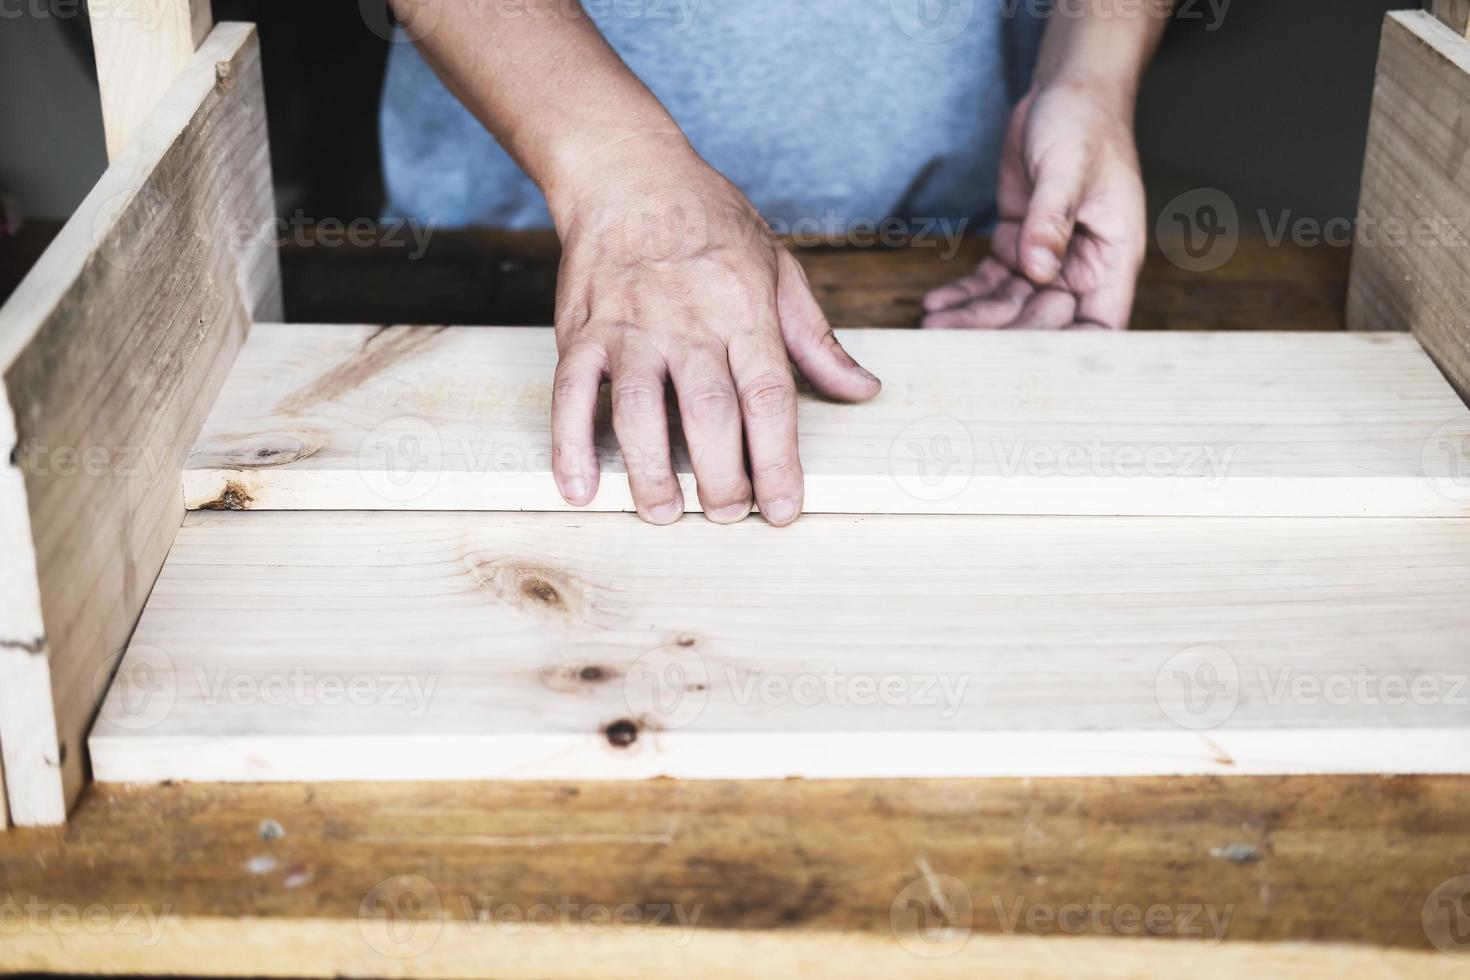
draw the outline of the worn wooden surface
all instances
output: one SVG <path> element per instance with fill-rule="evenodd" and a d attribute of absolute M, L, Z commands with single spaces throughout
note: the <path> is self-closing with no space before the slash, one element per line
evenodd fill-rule
<path fill-rule="evenodd" d="M 0 310 L 0 363 L 6 400 L 0 407 L 0 447 L 9 459 L 0 482 L 0 541 L 6 558 L 0 576 L 0 728 L 11 817 L 16 824 L 58 822 L 84 782 L 82 742 L 110 668 L 119 656 L 182 518 L 179 470 L 253 317 L 281 313 L 277 255 L 253 232 L 268 224 L 273 207 L 257 38 L 250 24 L 223 24 L 211 35 L 188 68 Z"/>
<path fill-rule="evenodd" d="M 588 784 L 458 784 L 94 787 L 66 831 L 17 830 L 0 839 L 0 907 L 8 910 L 0 970 L 180 971 L 188 974 L 611 977 L 776 975 L 1064 975 L 1125 976 L 1462 976 L 1470 943 L 1447 932 L 1430 895 L 1455 898 L 1453 877 L 1470 872 L 1470 810 L 1465 779 L 1424 777 L 1236 778 Z M 57 928 L 67 910 L 90 909 L 97 924 Z M 596 911 L 629 906 L 616 929 Z M 1141 914 L 1157 905 L 1152 932 L 1140 925 Z M 925 906 L 935 929 L 915 930 Z"/>
<path fill-rule="evenodd" d="M 1425 11 L 1394 12 L 1385 19 L 1363 177 L 1358 240 L 1353 259 L 1348 318 L 1352 330 L 1411 330 L 1463 395 L 1470 398 L 1470 237 L 1470 132 L 1466 128 L 1465 106 L 1470 100 L 1470 43 Z"/>
<path fill-rule="evenodd" d="M 846 348 L 885 383 L 879 398 L 854 406 L 805 395 L 799 405 L 806 513 L 1211 516 L 1457 516 L 1470 514 L 1470 414 L 1413 338 L 1400 334 L 1318 334 L 841 330 Z M 186 506 L 243 509 L 568 511 L 551 477 L 551 390 L 557 352 L 548 328 L 422 327 L 256 324 L 185 467 Z M 633 511 L 628 472 L 640 462 L 619 450 L 605 396 L 596 431 L 601 480 L 591 511 Z M 675 414 L 673 466 L 690 510 L 699 510 L 693 469 Z"/>

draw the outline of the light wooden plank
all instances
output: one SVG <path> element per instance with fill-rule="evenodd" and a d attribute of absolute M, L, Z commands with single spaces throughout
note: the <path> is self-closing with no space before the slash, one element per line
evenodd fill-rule
<path fill-rule="evenodd" d="M 1463 397 L 1470 395 L 1470 224 L 1470 43 L 1425 11 L 1390 12 L 1384 23 L 1360 199 L 1360 212 L 1348 301 L 1348 325 L 1354 330 L 1412 330 Z"/>
<path fill-rule="evenodd" d="M 109 159 L 117 159 L 151 114 L 169 87 L 190 66 L 196 50 L 214 26 L 210 0 L 87 0 Z"/>
<path fill-rule="evenodd" d="M 251 321 L 252 310 L 279 316 L 280 290 L 276 253 L 260 233 L 274 217 L 258 44 L 252 25 L 226 24 L 218 27 L 158 108 L 93 190 L 0 312 L 0 367 L 6 397 L 0 401 L 0 444 L 10 455 L 0 482 L 0 530 L 6 553 L 0 611 L 0 735 L 13 822 L 27 825 L 59 822 L 83 783 L 82 741 L 96 705 L 182 518 L 180 468 Z"/>
<path fill-rule="evenodd" d="M 856 407 L 804 397 L 800 417 L 808 512 L 1147 515 L 1448 516 L 1470 514 L 1470 414 L 1412 338 L 1391 334 L 1165 334 L 866 331 L 844 331 L 843 342 L 886 382 L 879 399 Z M 184 488 L 189 508 L 320 509 L 568 510 L 550 478 L 549 404 L 556 353 L 549 329 L 256 325 L 189 461 Z M 604 398 L 599 440 L 604 475 L 594 510 L 631 511 L 632 500 Z M 688 506 L 699 507 L 683 445 L 675 455 Z"/>
<path fill-rule="evenodd" d="M 1463 36 L 1470 34 L 1470 0 L 1432 0 L 1430 8 L 1432 14 L 1452 29 Z"/>
<path fill-rule="evenodd" d="M 98 781 L 719 778 L 1467 772 L 1470 711 L 1465 639 L 1470 633 L 1470 522 L 1460 520 L 813 517 L 781 531 L 754 519 L 729 529 L 694 520 L 656 531 L 628 515 L 388 513 L 193 513 L 182 527 L 89 742 Z"/>

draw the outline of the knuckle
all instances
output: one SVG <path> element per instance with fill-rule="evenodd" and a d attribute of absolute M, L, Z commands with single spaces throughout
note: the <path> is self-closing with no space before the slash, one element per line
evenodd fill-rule
<path fill-rule="evenodd" d="M 796 389 L 793 381 L 788 373 L 778 374 L 770 371 L 753 378 L 743 386 L 740 395 L 742 403 L 748 416 L 759 419 L 772 418 L 793 412 L 796 404 Z"/>
<path fill-rule="evenodd" d="M 616 381 L 613 387 L 613 403 L 616 412 L 640 415 L 650 414 L 662 411 L 664 403 L 664 392 L 662 384 L 648 378 L 626 378 Z"/>
<path fill-rule="evenodd" d="M 736 398 L 731 385 L 713 379 L 694 383 L 679 394 L 691 418 L 696 421 L 717 420 L 727 420 L 735 416 Z"/>

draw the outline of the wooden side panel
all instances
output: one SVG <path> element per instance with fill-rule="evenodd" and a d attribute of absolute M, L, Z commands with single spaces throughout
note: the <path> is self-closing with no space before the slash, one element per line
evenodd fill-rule
<path fill-rule="evenodd" d="M 886 383 L 879 399 L 857 406 L 803 396 L 800 407 L 807 513 L 1051 514 L 1229 516 L 1470 516 L 1470 414 L 1413 338 L 1402 334 L 1217 334 L 991 331 L 844 330 L 843 343 Z M 569 511 L 551 479 L 550 400 L 556 349 L 550 329 L 265 324 L 256 325 L 185 469 L 186 504 L 192 508 Z M 597 436 L 603 476 L 593 510 L 632 510 L 625 459 L 613 434 L 605 400 Z M 691 466 L 675 424 L 675 463 L 689 507 L 698 508 Z"/>
<path fill-rule="evenodd" d="M 0 606 L 0 730 L 12 818 L 17 825 L 59 823 L 84 781 L 83 738 L 105 684 L 183 517 L 180 467 L 252 321 L 252 312 L 280 313 L 278 258 L 264 235 L 274 217 L 258 44 L 253 25 L 227 24 L 217 28 L 121 157 L 117 159 L 0 313 L 0 361 L 5 397 L 0 403 L 0 430 L 9 457 L 0 486 L 0 532 L 6 545 L 5 592 Z"/>
<path fill-rule="evenodd" d="M 1432 0 L 1431 11 L 1434 16 L 1462 35 L 1470 34 L 1470 0 Z"/>
<path fill-rule="evenodd" d="M 1470 43 L 1426 11 L 1389 13 L 1384 25 L 1360 201 L 1360 217 L 1349 292 L 1348 325 L 1355 330 L 1412 330 L 1464 398 L 1470 396 Z"/>
<path fill-rule="evenodd" d="M 190 66 L 196 50 L 214 26 L 210 0 L 132 0 L 123 4 L 114 0 L 87 0 L 95 53 L 109 160 L 116 160 L 178 76 Z"/>

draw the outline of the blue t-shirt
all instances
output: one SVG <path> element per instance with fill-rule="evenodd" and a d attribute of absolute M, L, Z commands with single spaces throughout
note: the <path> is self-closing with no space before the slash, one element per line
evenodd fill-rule
<path fill-rule="evenodd" d="M 830 234 L 891 219 L 964 221 L 976 232 L 993 221 L 999 155 L 1010 112 L 1029 84 L 1044 18 L 1038 0 L 582 0 L 611 45 L 668 109 L 700 154 L 739 187 L 778 231 L 798 227 Z M 390 214 L 448 227 L 483 225 L 516 229 L 550 227 L 549 213 L 539 190 L 440 82 L 410 43 L 395 43 L 391 55 L 380 117 Z"/>

